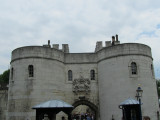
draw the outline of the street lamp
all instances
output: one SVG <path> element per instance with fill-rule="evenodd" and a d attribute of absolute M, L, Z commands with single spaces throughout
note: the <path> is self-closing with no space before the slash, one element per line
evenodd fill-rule
<path fill-rule="evenodd" d="M 135 97 L 137 98 L 137 101 L 139 101 L 139 111 L 140 109 L 139 113 L 140 111 L 140 120 L 142 120 L 142 116 L 141 107 L 141 99 L 143 91 L 140 86 L 139 86 L 136 91 L 137 92 Z"/>

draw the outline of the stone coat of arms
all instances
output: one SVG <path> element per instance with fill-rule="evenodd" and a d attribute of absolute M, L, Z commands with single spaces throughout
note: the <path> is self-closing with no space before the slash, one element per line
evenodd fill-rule
<path fill-rule="evenodd" d="M 86 93 L 90 91 L 90 83 L 89 79 L 84 78 L 81 76 L 80 78 L 76 79 L 74 79 L 72 85 L 73 83 L 73 92 L 77 93 L 78 92 L 86 92 Z"/>

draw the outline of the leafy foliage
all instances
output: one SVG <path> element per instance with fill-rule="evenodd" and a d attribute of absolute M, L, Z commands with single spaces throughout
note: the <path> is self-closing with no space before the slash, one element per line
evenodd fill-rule
<path fill-rule="evenodd" d="M 5 71 L 4 70 L 3 74 L 0 74 L 0 83 L 7 83 L 8 85 L 9 81 L 9 77 L 10 71 L 9 69 Z"/>
<path fill-rule="evenodd" d="M 157 80 L 157 88 L 158 96 L 160 99 L 160 80 Z"/>

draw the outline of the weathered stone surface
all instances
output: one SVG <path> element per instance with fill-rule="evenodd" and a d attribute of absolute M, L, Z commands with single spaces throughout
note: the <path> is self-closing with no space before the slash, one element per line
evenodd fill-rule
<path fill-rule="evenodd" d="M 14 68 L 14 74 L 13 79 L 10 79 L 9 90 L 8 105 L 8 120 L 19 120 L 24 119 L 35 120 L 35 110 L 30 109 L 35 105 L 52 99 L 59 99 L 73 105 L 82 100 L 85 105 L 89 100 L 88 106 L 95 108 L 99 111 L 100 117 L 99 119 L 104 120 L 110 120 L 114 116 L 115 120 L 121 119 L 122 115 L 122 111 L 117 107 L 121 102 L 130 97 L 135 99 L 136 90 L 139 83 L 144 91 L 142 99 L 143 103 L 142 108 L 142 113 L 144 116 L 148 116 L 153 119 L 156 119 L 156 114 L 159 109 L 158 104 L 158 100 L 156 88 L 156 82 L 154 78 L 153 72 L 150 67 L 153 63 L 150 47 L 142 44 L 131 43 L 121 44 L 118 43 L 113 46 L 107 43 L 106 47 L 101 46 L 93 53 L 69 53 L 69 48 L 68 46 L 61 50 L 56 46 L 56 50 L 54 46 L 54 48 L 38 46 L 33 46 L 23 47 L 15 49 L 12 53 L 11 68 Z M 131 62 L 137 62 L 138 74 L 136 75 L 132 75 L 130 66 Z M 34 76 L 29 78 L 28 71 L 28 66 L 33 64 L 34 68 Z M 95 71 L 95 80 L 90 80 L 90 73 L 91 69 Z M 72 81 L 68 81 L 68 71 L 71 70 L 73 79 Z"/>
<path fill-rule="evenodd" d="M 0 89 L 0 120 L 5 120 L 7 115 L 7 108 L 8 94 L 8 89 Z M 0 88 L 3 88 L 1 85 Z"/>

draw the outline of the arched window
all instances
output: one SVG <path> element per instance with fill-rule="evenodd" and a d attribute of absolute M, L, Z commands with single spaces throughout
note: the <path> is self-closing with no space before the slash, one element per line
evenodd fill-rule
<path fill-rule="evenodd" d="M 70 69 L 68 72 L 68 81 L 72 81 L 72 77 L 74 77 L 72 75 L 72 71 Z"/>
<path fill-rule="evenodd" d="M 29 77 L 34 77 L 34 69 L 33 65 L 29 65 L 28 67 L 28 71 Z"/>
<path fill-rule="evenodd" d="M 13 66 L 11 69 L 11 80 L 13 80 L 14 70 Z"/>
<path fill-rule="evenodd" d="M 95 70 L 91 70 L 90 73 L 90 78 L 91 80 L 95 80 Z"/>
<path fill-rule="evenodd" d="M 137 73 L 137 64 L 134 62 L 132 62 L 131 65 L 131 73 L 134 75 L 138 74 Z"/>

